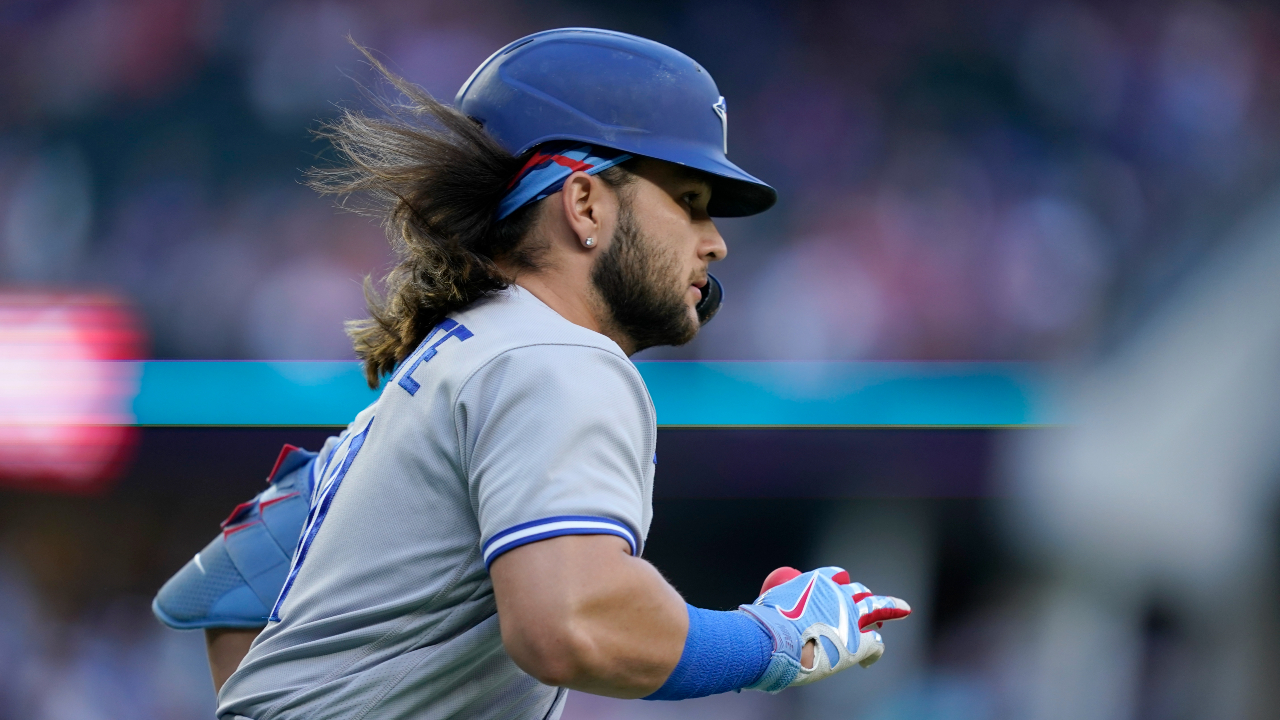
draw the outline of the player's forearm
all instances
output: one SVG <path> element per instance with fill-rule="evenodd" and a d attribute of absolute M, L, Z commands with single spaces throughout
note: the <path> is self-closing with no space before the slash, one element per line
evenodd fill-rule
<path fill-rule="evenodd" d="M 567 536 L 525 546 L 496 561 L 492 568 L 505 647 L 518 666 L 545 683 L 607 696 L 634 698 L 646 696 L 661 686 L 680 660 L 688 624 L 687 608 L 679 595 L 648 562 L 631 557 L 608 536 Z"/>

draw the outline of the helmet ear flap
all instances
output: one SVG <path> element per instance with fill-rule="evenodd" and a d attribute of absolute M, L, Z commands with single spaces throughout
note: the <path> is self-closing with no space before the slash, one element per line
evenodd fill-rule
<path fill-rule="evenodd" d="M 706 284 L 700 289 L 702 298 L 695 307 L 701 326 L 707 324 L 718 311 L 723 299 L 723 289 L 721 284 L 715 276 L 708 274 Z"/>

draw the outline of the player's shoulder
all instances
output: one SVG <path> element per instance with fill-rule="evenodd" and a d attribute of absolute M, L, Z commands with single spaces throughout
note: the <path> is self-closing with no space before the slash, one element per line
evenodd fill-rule
<path fill-rule="evenodd" d="M 606 391 L 622 385 L 644 387 L 638 372 L 621 348 L 608 337 L 570 322 L 525 290 L 514 286 L 477 301 L 464 310 L 451 315 L 430 332 L 415 351 L 397 369 L 388 386 L 400 385 L 413 397 L 423 383 L 433 386 L 432 397 L 441 392 L 456 399 L 460 391 L 478 377 L 504 375 L 509 386 L 512 381 L 535 382 L 545 385 L 572 384 L 578 391 L 590 387 Z"/>
<path fill-rule="evenodd" d="M 656 414 L 641 374 L 622 349 L 606 336 L 570 322 L 525 290 L 514 287 L 450 317 L 471 335 L 460 351 L 450 390 L 454 408 L 484 416 L 495 407 L 531 403 L 541 417 L 573 418 L 575 422 L 593 422 L 606 415 L 623 426 L 631 419 L 655 423 Z"/>

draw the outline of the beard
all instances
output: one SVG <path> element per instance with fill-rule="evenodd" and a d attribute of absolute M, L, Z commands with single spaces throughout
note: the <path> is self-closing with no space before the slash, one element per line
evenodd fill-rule
<path fill-rule="evenodd" d="M 677 286 L 674 280 L 679 268 L 675 258 L 664 256 L 640 231 L 629 207 L 624 203 L 619 209 L 618 224 L 608 249 L 599 257 L 592 270 L 591 279 L 609 314 L 612 327 L 632 340 L 635 352 L 658 345 L 682 345 L 693 339 L 699 329 L 684 298 L 688 284 Z"/>

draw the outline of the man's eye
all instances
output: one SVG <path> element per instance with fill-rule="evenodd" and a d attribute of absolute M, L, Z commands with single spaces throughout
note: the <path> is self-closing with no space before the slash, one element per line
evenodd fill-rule
<path fill-rule="evenodd" d="M 682 196 L 682 200 L 691 207 L 693 207 L 697 199 L 701 197 L 701 193 L 697 192 L 690 192 L 686 193 Z"/>

